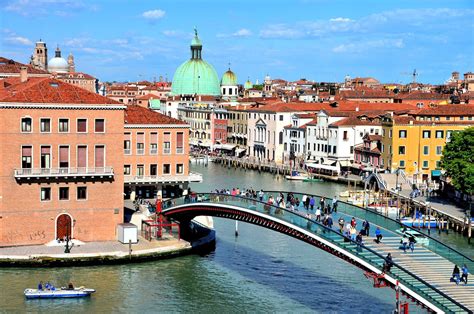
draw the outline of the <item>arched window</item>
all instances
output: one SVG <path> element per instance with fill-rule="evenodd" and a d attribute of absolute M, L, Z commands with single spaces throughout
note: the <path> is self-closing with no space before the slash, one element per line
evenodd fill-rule
<path fill-rule="evenodd" d="M 283 144 L 283 132 L 281 132 L 283 131 L 279 132 L 279 144 Z"/>

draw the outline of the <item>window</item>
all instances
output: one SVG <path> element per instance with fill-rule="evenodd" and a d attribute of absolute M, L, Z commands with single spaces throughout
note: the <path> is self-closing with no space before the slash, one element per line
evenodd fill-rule
<path fill-rule="evenodd" d="M 157 153 L 157 148 L 158 136 L 156 132 L 152 132 L 150 135 L 150 155 L 156 155 Z"/>
<path fill-rule="evenodd" d="M 438 161 L 436 161 L 436 169 L 440 169 L 441 167 L 441 163 L 438 159 Z"/>
<path fill-rule="evenodd" d="M 69 187 L 60 187 L 59 190 L 59 200 L 69 200 Z"/>
<path fill-rule="evenodd" d="M 407 131 L 405 130 L 400 130 L 399 133 L 399 138 L 406 138 L 407 136 Z"/>
<path fill-rule="evenodd" d="M 400 168 L 404 168 L 405 166 L 405 161 L 404 160 L 400 160 L 399 164 Z"/>
<path fill-rule="evenodd" d="M 449 141 L 450 141 L 451 137 L 453 131 L 452 130 L 448 130 L 447 132 L 446 130 L 446 140 Z"/>
<path fill-rule="evenodd" d="M 150 175 L 153 176 L 157 176 L 157 165 L 155 164 L 151 164 L 150 167 Z"/>
<path fill-rule="evenodd" d="M 423 146 L 423 154 L 425 155 L 429 155 L 429 146 Z"/>
<path fill-rule="evenodd" d="M 97 168 L 101 168 L 105 167 L 105 146 L 103 145 L 96 145 L 95 148 L 95 167 Z"/>
<path fill-rule="evenodd" d="M 171 152 L 171 133 L 167 132 L 164 133 L 163 151 L 164 154 L 170 154 Z"/>
<path fill-rule="evenodd" d="M 336 145 L 334 145 L 333 148 L 333 154 L 336 154 Z"/>
<path fill-rule="evenodd" d="M 425 168 L 429 168 L 429 161 L 426 161 L 426 160 L 422 162 L 422 167 Z"/>
<path fill-rule="evenodd" d="M 283 121 L 284 117 L 283 115 L 279 115 L 279 120 L 282 121 Z"/>
<path fill-rule="evenodd" d="M 354 147 L 352 146 L 350 146 L 350 154 L 353 154 L 354 152 Z"/>
<path fill-rule="evenodd" d="M 80 133 L 86 133 L 87 131 L 87 119 L 77 119 L 77 132 Z"/>
<path fill-rule="evenodd" d="M 98 133 L 104 133 L 105 131 L 105 120 L 103 119 L 95 119 L 95 132 Z"/>
<path fill-rule="evenodd" d="M 51 131 L 51 119 L 49 118 L 41 118 L 40 121 L 40 132 L 45 133 L 50 133 Z"/>
<path fill-rule="evenodd" d="M 21 131 L 24 132 L 32 132 L 32 119 L 28 117 L 21 119 Z"/>
<path fill-rule="evenodd" d="M 405 155 L 406 152 L 405 147 L 406 146 L 399 146 L 398 149 L 398 154 L 401 155 Z"/>
<path fill-rule="evenodd" d="M 87 146 L 83 145 L 81 145 L 77 147 L 77 167 L 83 171 L 84 171 L 87 166 Z"/>
<path fill-rule="evenodd" d="M 183 174 L 184 170 L 184 168 L 183 164 L 177 164 L 176 167 L 176 174 Z"/>
<path fill-rule="evenodd" d="M 144 165 L 137 165 L 137 174 L 135 175 L 140 176 L 144 176 Z"/>
<path fill-rule="evenodd" d="M 22 149 L 22 168 L 25 169 L 31 169 L 32 167 L 32 146 L 23 146 Z"/>
<path fill-rule="evenodd" d="M 69 131 L 69 119 L 59 119 L 58 129 L 59 133 L 68 133 Z"/>
<path fill-rule="evenodd" d="M 392 138 L 392 130 L 389 130 L 389 138 Z"/>
<path fill-rule="evenodd" d="M 163 174 L 170 174 L 170 164 L 163 164 Z"/>
<path fill-rule="evenodd" d="M 184 151 L 184 134 L 183 132 L 179 132 L 178 131 L 177 136 L 176 153 L 178 154 L 182 154 Z"/>
<path fill-rule="evenodd" d="M 131 173 L 131 169 L 130 165 L 124 165 L 124 175 L 130 175 Z"/>
<path fill-rule="evenodd" d="M 131 133 L 125 133 L 124 142 L 124 154 L 129 155 L 131 154 Z"/>
<path fill-rule="evenodd" d="M 441 155 L 442 153 L 443 147 L 441 146 L 436 146 L 436 155 Z"/>
<path fill-rule="evenodd" d="M 51 167 L 51 147 L 49 146 L 41 146 L 40 166 L 41 168 L 42 169 L 50 169 Z"/>
<path fill-rule="evenodd" d="M 137 155 L 143 155 L 144 153 L 144 133 L 137 133 L 137 145 L 136 143 L 137 149 Z"/>
<path fill-rule="evenodd" d="M 423 134 L 423 138 L 430 138 L 431 136 L 431 131 L 424 130 L 422 134 Z"/>
<path fill-rule="evenodd" d="M 87 200 L 87 187 L 77 187 L 77 200 Z"/>
<path fill-rule="evenodd" d="M 437 130 L 436 133 L 436 138 L 440 138 L 443 139 L 444 137 L 444 131 L 442 130 Z"/>
<path fill-rule="evenodd" d="M 60 146 L 59 149 L 59 167 L 62 168 L 68 168 L 69 166 L 69 147 L 67 146 Z"/>
<path fill-rule="evenodd" d="M 348 140 L 348 131 L 343 131 L 343 140 Z"/>
<path fill-rule="evenodd" d="M 41 193 L 40 197 L 41 201 L 50 201 L 51 199 L 51 188 L 47 187 L 43 187 L 45 188 L 41 188 Z"/>

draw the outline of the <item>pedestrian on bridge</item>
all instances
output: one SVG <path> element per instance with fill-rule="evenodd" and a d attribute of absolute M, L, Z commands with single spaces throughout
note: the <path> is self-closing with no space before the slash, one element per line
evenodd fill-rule
<path fill-rule="evenodd" d="M 383 237 L 381 232 L 380 227 L 377 227 L 375 233 L 376 239 L 374 240 L 376 243 L 380 243 Z"/>
<path fill-rule="evenodd" d="M 309 204 L 312 212 L 313 208 L 314 210 L 315 201 L 314 196 L 311 196 Z"/>
<path fill-rule="evenodd" d="M 453 271 L 451 281 L 457 282 L 455 283 L 458 285 L 459 285 L 460 279 L 460 271 L 457 265 L 455 265 Z"/>
<path fill-rule="evenodd" d="M 414 252 L 414 248 L 416 241 L 415 237 L 412 235 L 410 235 L 408 239 L 409 243 L 409 247 L 412 253 Z"/>
<path fill-rule="evenodd" d="M 345 222 L 343 217 L 341 216 L 338 221 L 339 227 L 339 232 L 342 233 L 343 233 L 344 229 Z"/>
<path fill-rule="evenodd" d="M 368 220 L 366 219 L 365 219 L 362 225 L 363 231 L 363 233 L 366 235 L 364 236 L 369 236 L 370 232 L 370 224 Z"/>
<path fill-rule="evenodd" d="M 355 227 L 351 226 L 350 229 L 350 237 L 353 242 L 354 240 L 355 242 L 356 238 L 357 231 Z"/>
<path fill-rule="evenodd" d="M 388 272 L 389 272 L 391 268 L 393 265 L 393 260 L 391 254 L 392 253 L 388 253 L 388 254 L 385 259 L 385 261 L 383 265 L 382 270 L 383 273 Z"/>
<path fill-rule="evenodd" d="M 335 212 L 337 212 L 338 203 L 338 199 L 337 196 L 334 196 L 333 200 L 332 198 L 332 210 Z"/>
<path fill-rule="evenodd" d="M 305 197 L 307 198 L 303 201 L 304 203 L 304 207 L 305 205 L 306 210 L 309 210 L 310 202 L 310 197 L 308 196 Z"/>
<path fill-rule="evenodd" d="M 315 216 L 316 214 L 316 221 L 318 221 L 318 223 L 321 219 L 321 211 L 319 207 L 316 209 Z"/>
<path fill-rule="evenodd" d="M 399 248 L 403 249 L 404 253 L 406 253 L 406 249 L 407 249 L 409 244 L 409 240 L 407 239 L 406 235 L 403 235 L 403 237 L 400 242 L 401 243 L 401 247 Z"/>
<path fill-rule="evenodd" d="M 260 201 L 263 201 L 264 195 L 263 189 L 261 189 L 258 195 Z"/>
<path fill-rule="evenodd" d="M 320 201 L 320 205 L 321 209 L 323 209 L 324 211 L 325 207 L 325 198 L 323 197 L 321 197 Z"/>
<path fill-rule="evenodd" d="M 461 269 L 462 273 L 461 281 L 464 281 L 466 285 L 468 281 L 468 269 L 466 265 L 465 263 Z"/>

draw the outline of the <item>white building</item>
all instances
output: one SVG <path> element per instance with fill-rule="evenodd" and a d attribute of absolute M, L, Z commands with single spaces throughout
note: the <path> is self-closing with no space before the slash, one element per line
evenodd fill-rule
<path fill-rule="evenodd" d="M 284 127 L 284 133 L 283 137 L 284 145 L 284 162 L 288 161 L 293 156 L 295 160 L 303 162 L 306 158 L 307 154 L 307 147 L 306 143 L 307 133 L 306 135 L 307 128 L 307 124 L 315 120 L 315 114 L 293 114 L 291 117 L 292 123 Z"/>

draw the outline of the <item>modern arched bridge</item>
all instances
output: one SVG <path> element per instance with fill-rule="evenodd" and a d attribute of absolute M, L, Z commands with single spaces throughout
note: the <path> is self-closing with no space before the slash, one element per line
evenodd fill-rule
<path fill-rule="evenodd" d="M 387 253 L 392 253 L 394 265 L 383 277 L 383 281 L 394 289 L 397 281 L 402 292 L 420 305 L 439 313 L 459 313 L 472 312 L 474 308 L 474 284 L 464 285 L 462 282 L 459 286 L 449 281 L 455 263 L 460 267 L 465 263 L 471 272 L 474 268 L 474 260 L 432 238 L 424 245 L 417 245 L 413 253 L 404 253 L 399 249 L 400 236 L 396 231 L 403 227 L 399 222 L 372 211 L 354 205 L 339 201 L 337 213 L 333 213 L 334 223 L 342 214 L 346 221 L 352 217 L 362 220 L 367 219 L 371 224 L 372 233 L 377 225 L 383 230 L 384 238 L 382 243 L 377 244 L 370 238 L 364 237 L 364 245 L 360 246 L 344 237 L 338 230 L 326 227 L 321 223 L 307 217 L 307 213 L 302 206 L 295 210 L 289 210 L 250 198 L 213 193 L 199 193 L 196 199 L 183 197 L 172 200 L 171 205 L 162 212 L 164 216 L 182 223 L 189 221 L 197 216 L 212 216 L 232 219 L 254 224 L 283 233 L 326 251 L 372 274 L 382 274 L 382 269 Z M 277 196 L 281 191 L 267 192 L 266 196 L 272 195 Z M 302 199 L 302 194 L 292 192 L 296 198 Z M 314 196 L 318 205 L 320 196 Z"/>

